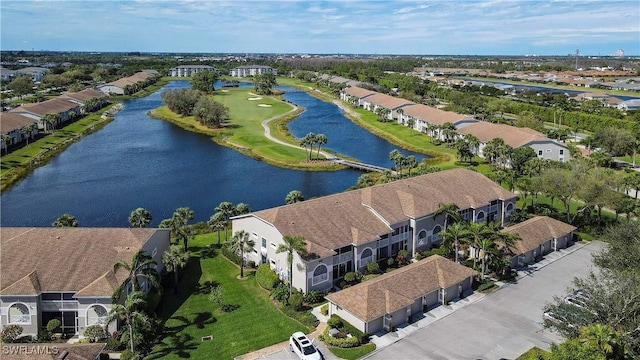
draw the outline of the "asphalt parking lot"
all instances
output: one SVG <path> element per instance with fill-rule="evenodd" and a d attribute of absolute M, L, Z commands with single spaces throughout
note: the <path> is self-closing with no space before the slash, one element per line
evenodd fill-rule
<path fill-rule="evenodd" d="M 300 360 L 295 353 L 290 351 L 288 346 L 281 350 L 271 354 L 262 356 L 259 360 Z M 324 344 L 316 339 L 313 342 L 316 346 L 322 355 L 324 360 L 339 360 L 339 358 L 334 355 L 328 350 Z"/>
<path fill-rule="evenodd" d="M 593 266 L 591 254 L 600 250 L 602 243 L 592 242 L 581 248 L 520 279 L 516 283 L 510 284 L 476 302 L 449 314 L 450 315 L 415 332 L 390 345 L 375 351 L 366 359 L 431 359 L 435 360 L 464 359 L 480 359 L 487 360 L 516 358 L 533 346 L 548 349 L 551 343 L 563 340 L 556 334 L 542 328 L 542 309 L 545 304 L 552 301 L 554 296 L 564 296 L 574 277 L 585 277 Z"/>

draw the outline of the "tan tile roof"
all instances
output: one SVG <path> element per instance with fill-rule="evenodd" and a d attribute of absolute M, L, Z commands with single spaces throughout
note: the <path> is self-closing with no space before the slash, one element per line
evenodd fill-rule
<path fill-rule="evenodd" d="M 509 192 L 481 174 L 467 169 L 453 169 L 346 192 L 260 211 L 251 214 L 274 225 L 282 235 L 303 236 L 307 242 L 309 252 L 321 257 L 334 255 L 333 249 L 352 244 L 362 244 L 378 239 L 378 236 L 389 233 L 391 229 L 389 225 L 409 218 L 427 215 L 436 211 L 440 203 L 455 203 L 462 209 L 487 205 L 491 200 L 515 198 L 515 194 Z"/>
<path fill-rule="evenodd" d="M 514 233 L 518 234 L 521 240 L 517 241 L 515 245 L 511 250 L 516 254 L 525 253 L 538 247 L 544 242 L 554 238 L 558 238 L 566 235 L 576 229 L 576 227 L 546 216 L 537 216 L 523 222 L 504 228 L 502 232 Z"/>
<path fill-rule="evenodd" d="M 475 271 L 438 255 L 434 255 L 427 258 L 359 284 L 328 295 L 326 298 L 366 322 L 370 321 L 403 308 L 410 305 L 417 299 L 424 295 L 434 292 L 441 288 L 447 288 L 463 281 L 475 275 Z"/>
<path fill-rule="evenodd" d="M 54 360 L 61 359 L 60 356 L 66 352 L 65 360 L 96 360 L 106 345 L 103 343 L 76 344 L 61 343 L 30 343 L 26 344 L 3 344 L 2 360 L 22 360 L 26 359 L 33 360 Z"/>
<path fill-rule="evenodd" d="M 366 97 L 365 101 L 388 109 L 393 110 L 401 107 L 404 105 L 411 105 L 416 104 L 411 101 L 405 99 L 392 96 L 380 93 L 376 93 L 376 94 Z"/>
<path fill-rule="evenodd" d="M 0 269 L 2 276 L 0 280 L 0 294 L 36 294 L 41 291 L 83 291 L 86 295 L 101 296 L 111 296 L 113 289 L 113 282 L 117 283 L 127 275 L 122 271 L 118 271 L 117 277 L 112 273 L 114 264 L 119 260 L 130 261 L 131 257 L 157 229 L 99 228 L 22 228 L 2 227 L 0 231 L 1 248 Z"/>
<path fill-rule="evenodd" d="M 85 101 L 96 98 L 98 99 L 107 97 L 105 93 L 92 89 L 87 89 L 77 92 L 71 92 L 61 95 L 62 98 L 70 98 L 84 103 Z"/>
<path fill-rule="evenodd" d="M 410 116 L 416 119 L 423 120 L 431 124 L 442 125 L 447 122 L 455 124 L 461 121 L 465 121 L 474 120 L 473 116 L 459 114 L 454 112 L 441 110 L 436 108 L 421 104 L 417 104 L 413 105 L 410 105 L 403 108 L 404 115 Z"/>
<path fill-rule="evenodd" d="M 2 111 L 4 112 L 0 112 L 0 133 L 6 134 L 12 131 L 20 129 L 26 125 L 31 124 L 37 121 L 33 119 L 16 113 L 6 112 Z"/>
<path fill-rule="evenodd" d="M 367 96 L 377 94 L 377 92 L 370 90 L 358 87 L 352 86 L 354 87 L 349 87 L 344 90 L 345 93 L 352 96 L 355 96 L 361 99 Z"/>
<path fill-rule="evenodd" d="M 535 141 L 551 142 L 552 141 L 542 134 L 534 130 L 527 128 L 520 128 L 503 124 L 499 124 L 481 121 L 476 123 L 470 124 L 456 130 L 462 134 L 470 134 L 474 135 L 482 142 L 487 142 L 498 137 L 503 139 L 505 143 L 515 148 L 520 147 Z"/>
<path fill-rule="evenodd" d="M 59 114 L 73 109 L 78 108 L 78 104 L 72 102 L 68 100 L 60 98 L 56 98 L 48 100 L 39 103 L 27 104 L 21 106 L 17 108 L 10 110 L 10 112 L 17 112 L 26 111 L 35 114 L 39 116 L 43 116 L 49 113 L 55 114 Z"/>

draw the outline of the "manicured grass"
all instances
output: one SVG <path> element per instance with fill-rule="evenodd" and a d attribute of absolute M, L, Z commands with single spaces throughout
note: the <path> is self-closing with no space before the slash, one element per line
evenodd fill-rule
<path fill-rule="evenodd" d="M 95 113 L 90 114 L 62 128 L 43 134 L 36 140 L 30 140 L 29 144 L 13 150 L 5 156 L 4 151 L 0 160 L 0 179 L 2 191 L 3 191 L 27 175 L 34 168 L 44 164 L 75 141 L 80 138 L 82 134 L 86 134 L 95 131 L 111 120 L 105 120 L 101 119 L 101 114 L 112 107 L 108 106 Z"/>
<path fill-rule="evenodd" d="M 329 350 L 335 355 L 342 359 L 351 360 L 359 359 L 361 357 L 375 350 L 376 348 L 375 344 L 371 343 L 354 348 L 343 348 L 328 346 Z"/>
<path fill-rule="evenodd" d="M 220 255 L 215 254 L 205 248 L 208 243 L 216 244 L 217 234 L 209 234 L 195 237 L 190 243 L 192 258 L 182 275 L 178 295 L 173 295 L 173 289 L 169 289 L 163 298 L 162 317 L 166 319 L 166 332 L 161 344 L 157 345 L 149 358 L 154 359 L 164 358 L 219 359 L 228 359 L 284 341 L 295 331 L 310 332 L 303 325 L 283 314 L 270 300 L 267 292 L 257 285 L 253 272 L 245 269 L 246 279 L 238 279 L 240 269 Z M 200 290 L 206 283 L 216 283 L 222 286 L 226 303 L 239 305 L 238 309 L 228 313 L 218 312 L 209 299 L 208 294 Z M 201 337 L 212 335 L 211 341 L 202 341 Z"/>

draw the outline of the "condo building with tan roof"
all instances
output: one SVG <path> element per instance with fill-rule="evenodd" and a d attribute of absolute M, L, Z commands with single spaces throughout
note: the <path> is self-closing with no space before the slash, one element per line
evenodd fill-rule
<path fill-rule="evenodd" d="M 142 249 L 156 261 L 158 271 L 163 272 L 162 254 L 169 248 L 169 231 L 165 229 L 111 228 L 19 228 L 5 227 L 0 229 L 1 252 L 0 257 L 0 328 L 12 324 L 22 326 L 24 335 L 36 335 L 53 319 L 60 319 L 62 331 L 69 336 L 82 336 L 86 327 L 97 324 L 105 326 L 107 315 L 112 306 L 111 297 L 116 289 L 129 274 L 124 268 L 114 272 L 114 264 L 120 260 L 129 263 L 133 254 Z M 109 324 L 109 332 L 117 330 L 117 324 Z M 148 284 L 141 282 L 141 289 L 149 290 Z"/>
<path fill-rule="evenodd" d="M 258 264 L 267 263 L 284 279 L 290 278 L 286 254 L 276 252 L 278 245 L 283 244 L 283 236 L 301 236 L 306 240 L 308 256 L 304 258 L 295 253 L 292 278 L 293 286 L 304 292 L 329 289 L 348 272 L 363 270 L 370 261 L 384 261 L 388 258 L 397 255 L 400 250 L 406 250 L 411 259 L 417 251 L 426 250 L 439 245 L 439 232 L 443 230 L 444 216 L 433 216 L 441 204 L 454 203 L 459 207 L 461 216 L 466 220 L 476 222 L 497 221 L 504 225 L 515 208 L 516 195 L 504 189 L 480 173 L 465 169 L 453 169 L 323 197 L 234 217 L 232 223 L 233 231 L 245 230 L 255 242 L 255 250 L 245 255 L 247 261 L 253 260 Z"/>

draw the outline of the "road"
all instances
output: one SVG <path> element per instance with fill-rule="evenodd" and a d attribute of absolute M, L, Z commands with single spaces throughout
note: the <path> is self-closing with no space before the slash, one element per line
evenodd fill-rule
<path fill-rule="evenodd" d="M 487 296 L 481 300 L 458 310 L 447 317 L 425 327 L 391 345 L 383 348 L 366 358 L 379 360 L 398 359 L 431 359 L 435 360 L 456 359 L 514 359 L 535 345 L 547 350 L 552 342 L 559 342 L 563 340 L 556 334 L 542 328 L 542 309 L 545 304 L 552 301 L 554 296 L 564 296 L 574 277 L 585 277 L 592 266 L 592 254 L 601 248 L 602 242 L 593 242 L 554 262 Z"/>

